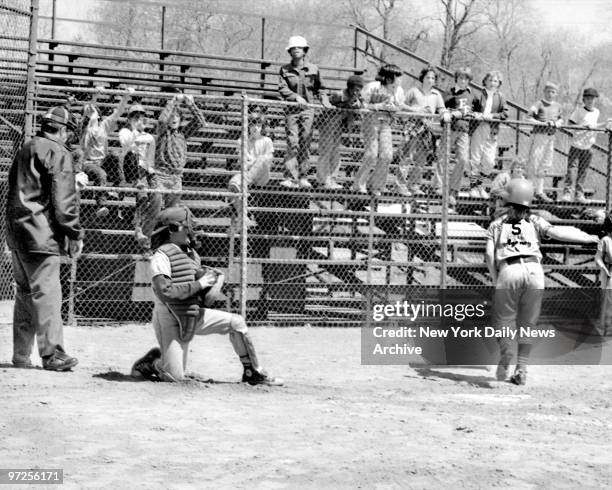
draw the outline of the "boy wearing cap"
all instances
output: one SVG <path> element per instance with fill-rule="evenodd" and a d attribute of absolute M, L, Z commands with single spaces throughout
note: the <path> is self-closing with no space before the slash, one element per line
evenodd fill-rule
<path fill-rule="evenodd" d="M 584 184 L 587 172 L 592 159 L 592 147 L 596 139 L 596 132 L 587 130 L 574 132 L 573 139 L 568 154 L 568 161 L 564 192 L 560 200 L 566 202 L 575 200 L 581 203 L 586 203 L 587 200 L 584 194 Z M 599 94 L 595 88 L 586 88 L 583 92 L 583 106 L 576 108 L 569 118 L 569 124 L 577 125 L 590 129 L 594 129 L 605 126 L 605 123 L 598 125 L 598 119 L 601 112 L 594 106 L 595 100 Z"/>
<path fill-rule="evenodd" d="M 330 104 L 339 109 L 322 112 L 324 119 L 319 132 L 319 158 L 317 164 L 317 180 L 319 185 L 328 190 L 335 190 L 342 189 L 342 185 L 336 182 L 335 178 L 340 164 L 340 156 L 339 149 L 341 142 L 342 133 L 354 125 L 359 114 L 345 109 L 360 109 L 364 107 L 361 91 L 364 85 L 363 77 L 356 75 L 352 75 L 347 80 L 347 87 L 341 91 L 330 94 L 329 99 Z"/>
<path fill-rule="evenodd" d="M 154 176 L 155 154 L 155 140 L 153 136 L 145 131 L 145 109 L 140 103 L 131 106 L 128 112 L 128 128 L 120 129 L 119 138 L 122 149 L 122 154 L 120 160 L 120 178 L 123 184 L 125 181 L 124 164 L 128 156 L 134 157 L 137 164 L 137 182 L 136 187 L 143 189 L 147 188 L 151 189 L 155 188 Z M 159 212 L 161 204 L 158 194 L 152 193 L 144 194 L 137 196 L 137 204 L 134 217 L 135 231 L 135 238 L 145 251 L 150 250 L 150 240 L 154 227 L 155 217 Z"/>
<path fill-rule="evenodd" d="M 285 115 L 285 126 L 287 138 L 287 149 L 285 159 L 285 179 L 281 182 L 282 186 L 289 188 L 312 188 L 307 178 L 310 164 L 310 147 L 312 136 L 314 116 L 314 109 L 307 105 L 320 102 L 326 107 L 331 107 L 324 91 L 317 65 L 304 61 L 309 49 L 306 39 L 301 36 L 291 36 L 286 49 L 291 57 L 291 62 L 280 67 L 278 88 L 280 96 L 284 101 L 297 103 L 286 108 Z"/>
<path fill-rule="evenodd" d="M 560 104 L 556 100 L 558 93 L 558 86 L 552 82 L 547 82 L 544 89 L 544 98 L 539 101 L 531 107 L 527 117 L 528 122 L 543 123 L 533 127 L 531 135 L 530 146 L 527 163 L 527 177 L 535 184 L 535 198 L 547 202 L 553 201 L 544 193 L 544 179 L 552 169 L 554 153 L 554 144 L 556 129 L 563 124 L 562 111 Z"/>
<path fill-rule="evenodd" d="M 97 87 L 95 92 L 90 102 L 83 107 L 83 131 L 81 137 L 82 161 L 82 171 L 87 174 L 88 180 L 98 186 L 107 187 L 107 175 L 104 169 L 102 168 L 108 153 L 108 138 L 110 133 L 116 130 L 118 119 L 127 107 L 128 101 L 134 89 L 128 88 L 113 112 L 110 116 L 102 118 L 96 104 L 98 97 L 103 91 L 103 87 Z M 108 215 L 109 211 L 107 207 L 107 192 L 96 193 L 98 208 L 95 215 L 102 217 Z"/>
<path fill-rule="evenodd" d="M 44 117 L 40 132 L 26 143 L 16 155 L 8 175 L 8 190 L 6 212 L 7 245 L 11 251 L 16 290 L 13 318 L 13 363 L 15 367 L 25 368 L 33 366 L 30 359 L 35 336 L 44 369 L 58 371 L 67 371 L 78 363 L 77 359 L 67 355 L 63 349 L 62 292 L 60 280 L 60 255 L 67 252 L 74 260 L 80 256 L 83 246 L 84 231 L 81 226 L 79 216 L 79 204 L 71 153 L 65 145 L 69 127 L 74 119 L 65 107 L 53 107 Z"/>
<path fill-rule="evenodd" d="M 242 382 L 257 385 L 279 386 L 283 384 L 282 380 L 268 376 L 260 365 L 244 317 L 208 307 L 218 299 L 223 281 L 222 274 L 217 270 L 201 267 L 199 254 L 191 247 L 194 240 L 194 218 L 188 208 L 182 206 L 166 208 L 159 216 L 161 246 L 156 250 L 150 260 L 154 306 L 152 323 L 159 346 L 152 349 L 134 364 L 131 371 L 133 377 L 150 380 L 176 382 L 184 380 L 190 342 L 195 335 L 228 334 L 233 347 L 243 366 Z"/>

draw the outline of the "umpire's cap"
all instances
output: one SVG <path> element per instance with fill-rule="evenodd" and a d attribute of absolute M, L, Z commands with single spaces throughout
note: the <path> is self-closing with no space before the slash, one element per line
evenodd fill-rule
<path fill-rule="evenodd" d="M 158 223 L 160 227 L 177 226 L 185 226 L 190 231 L 192 231 L 194 227 L 194 216 L 188 208 L 184 206 L 173 206 L 162 210 L 158 217 Z"/>
<path fill-rule="evenodd" d="M 43 117 L 43 121 L 51 126 L 59 128 L 59 127 L 64 126 L 68 127 L 69 129 L 73 129 L 76 125 L 75 117 L 73 115 L 66 107 L 62 106 L 57 106 L 48 110 L 48 111 Z"/>
<path fill-rule="evenodd" d="M 514 179 L 511 179 L 506 186 L 505 190 L 502 194 L 503 199 L 508 203 L 511 203 L 523 206 L 530 207 L 534 196 L 534 186 L 529 180 L 522 178 L 518 178 Z"/>

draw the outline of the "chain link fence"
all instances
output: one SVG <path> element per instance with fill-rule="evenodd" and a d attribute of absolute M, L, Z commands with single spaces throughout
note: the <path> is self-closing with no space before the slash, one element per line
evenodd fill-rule
<path fill-rule="evenodd" d="M 195 245 L 205 264 L 224 270 L 227 301 L 220 307 L 245 314 L 252 324 L 350 326 L 369 322 L 373 305 L 437 298 L 441 288 L 484 291 L 492 286 L 484 262 L 485 233 L 499 206 L 499 181 L 509 177 L 515 162 L 529 144 L 530 125 L 513 120 L 501 123 L 496 146 L 477 152 L 476 130 L 483 122 L 473 121 L 470 133 L 457 134 L 436 115 L 303 106 L 249 97 L 217 97 L 169 93 L 39 85 L 34 102 L 38 116 L 53 105 L 68 104 L 79 120 L 71 143 L 77 168 L 87 175 L 88 183 L 81 192 L 81 214 L 86 233 L 84 255 L 77 261 L 66 261 L 63 272 L 65 317 L 70 322 L 149 321 L 152 302 L 147 258 L 161 239 L 154 220 L 160 209 L 178 201 L 188 206 L 197 218 L 199 242 Z M 609 166 L 594 161 L 584 188 L 589 202 L 558 201 L 567 164 L 566 156 L 557 151 L 555 164 L 545 183 L 551 202 L 535 201 L 534 209 L 553 224 L 575 226 L 591 233 L 599 233 L 608 191 L 600 172 Z M 566 244 L 543 243 L 548 287 L 587 288 L 599 286 L 591 248 Z M 566 152 L 574 129 L 555 131 L 555 147 Z M 526 137 L 519 147 L 504 134 L 514 134 L 519 126 Z M 8 290 L 12 281 L 10 267 L 3 269 L 2 286 Z M 171 145 L 184 140 L 185 154 Z M 96 139 L 104 127 L 109 139 Z"/>

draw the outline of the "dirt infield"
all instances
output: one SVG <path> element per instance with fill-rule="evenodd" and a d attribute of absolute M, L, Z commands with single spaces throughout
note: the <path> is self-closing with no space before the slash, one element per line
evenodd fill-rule
<path fill-rule="evenodd" d="M 439 488 L 601 488 L 612 482 L 612 366 L 532 367 L 526 387 L 496 382 L 485 369 L 416 370 L 403 366 L 361 366 L 359 329 L 251 329 L 262 359 L 270 372 L 286 379 L 285 388 L 251 387 L 238 382 L 242 370 L 226 337 L 196 338 L 192 346 L 189 371 L 199 374 L 184 385 L 133 381 L 128 375 L 132 361 L 154 343 L 153 331 L 146 325 L 101 328 L 85 327 L 65 329 L 67 351 L 81 360 L 73 373 L 53 373 L 37 369 L 19 370 L 11 367 L 11 325 L 0 326 L 0 386 L 2 393 L 0 427 L 0 460 L 4 468 L 63 468 L 66 488 Z"/>

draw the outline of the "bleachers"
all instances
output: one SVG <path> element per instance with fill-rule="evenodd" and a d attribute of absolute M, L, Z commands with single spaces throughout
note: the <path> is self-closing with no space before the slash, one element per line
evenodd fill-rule
<path fill-rule="evenodd" d="M 209 125 L 188 139 L 188 161 L 184 176 L 185 202 L 205 227 L 207 247 L 200 251 L 205 261 L 226 270 L 230 296 L 227 308 L 238 309 L 241 236 L 231 224 L 227 181 L 241 167 L 236 144 L 242 130 L 241 93 L 260 99 L 252 104 L 266 107 L 276 151 L 269 187 L 251 190 L 250 213 L 256 223 L 248 227 L 248 312 L 252 318 L 263 323 L 314 323 L 346 325 L 362 321 L 371 303 L 405 298 L 407 288 L 437 289 L 441 282 L 441 260 L 446 259 L 446 284 L 450 287 L 481 288 L 490 285 L 483 260 L 484 234 L 490 220 L 490 202 L 460 194 L 456 215 L 449 216 L 448 227 L 443 234 L 441 200 L 435 195 L 405 198 L 390 190 L 377 200 L 348 190 L 363 155 L 363 143 L 358 130 L 342 135 L 342 169 L 339 181 L 346 186 L 343 192 L 290 190 L 280 187 L 285 149 L 283 106 L 269 101 L 276 98 L 277 61 L 241 59 L 208 55 L 41 40 L 36 70 L 38 86 L 34 103 L 38 116 L 50 106 L 64 102 L 67 91 L 85 97 L 90 88 L 101 83 L 112 90 L 135 85 L 139 90 L 136 99 L 148 109 L 151 122 L 157 118 L 169 90 L 179 89 L 197 96 Z M 148 319 L 150 304 L 145 279 L 133 265 L 144 261 L 132 239 L 136 189 L 115 189 L 118 198 L 109 201 L 110 217 L 96 220 L 94 194 L 84 191 L 82 200 L 83 220 L 88 233 L 84 253 L 72 288 L 78 295 L 75 313 L 81 318 Z M 549 285 L 596 285 L 594 262 L 584 262 L 594 251 L 590 248 L 549 243 L 543 245 Z M 575 203 L 541 205 L 555 224 L 581 227 L 592 234 L 600 229 L 594 221 L 576 219 L 583 208 Z M 323 77 L 335 88 L 342 87 L 347 76 L 360 70 L 323 66 Z M 0 172 L 7 172 L 12 153 L 11 138 L 4 126 L 0 136 Z M 507 135 L 502 145 L 500 161 L 511 159 L 513 135 Z M 107 96 L 98 103 L 103 113 L 110 112 L 112 104 Z M 319 154 L 316 131 L 312 149 L 312 169 Z M 116 133 L 110 140 L 111 154 L 120 151 Z M 399 129 L 394 132 L 394 146 L 399 148 L 403 137 Z M 440 243 L 444 233 L 448 252 L 443 258 Z M 17 116 L 20 110 L 6 106 L 5 114 Z M 591 206 L 602 208 L 604 203 L 596 200 Z"/>

